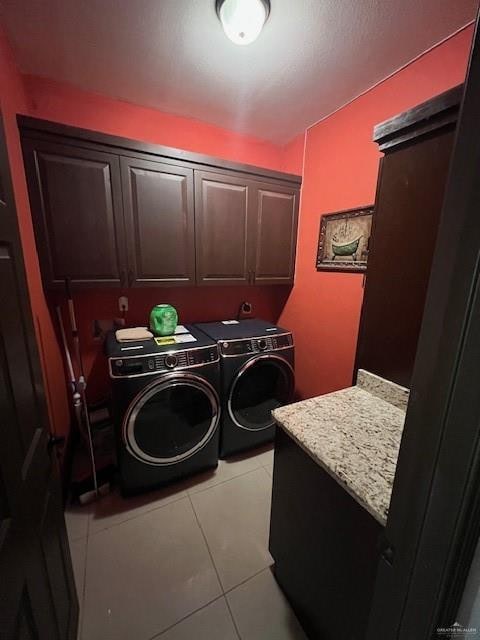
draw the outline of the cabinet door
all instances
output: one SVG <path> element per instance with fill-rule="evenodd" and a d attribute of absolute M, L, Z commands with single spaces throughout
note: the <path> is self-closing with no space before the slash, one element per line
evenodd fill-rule
<path fill-rule="evenodd" d="M 193 170 L 147 160 L 122 157 L 121 162 L 129 270 L 128 275 L 129 284 L 144 286 L 151 284 L 158 285 L 164 283 L 195 284 L 195 252 L 193 186 Z"/>
<path fill-rule="evenodd" d="M 121 284 L 125 268 L 125 244 L 121 192 L 119 159 L 116 155 L 43 141 L 24 141 L 24 154 L 34 225 L 44 284 L 48 288 L 63 286 L 66 278 L 70 279 L 72 285 L 87 285 L 108 286 Z"/>
<path fill-rule="evenodd" d="M 255 192 L 255 203 L 256 215 L 254 272 L 256 284 L 291 284 L 294 279 L 298 213 L 299 190 L 287 187 L 258 183 Z"/>
<path fill-rule="evenodd" d="M 250 280 L 250 272 L 251 258 L 249 254 L 253 229 L 252 221 L 252 181 L 220 174 L 195 171 L 195 195 L 197 284 L 248 284 Z"/>

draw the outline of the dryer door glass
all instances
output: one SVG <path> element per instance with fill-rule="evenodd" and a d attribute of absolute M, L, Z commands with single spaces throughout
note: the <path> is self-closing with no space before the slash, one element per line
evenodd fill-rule
<path fill-rule="evenodd" d="M 123 434 L 126 446 L 130 453 L 143 462 L 157 465 L 174 464 L 193 455 L 207 443 L 217 428 L 218 416 L 218 398 L 212 387 L 202 379 L 188 374 L 177 374 L 167 380 L 163 378 L 144 390 L 142 394 L 136 398 L 126 416 L 124 424 Z"/>
<path fill-rule="evenodd" d="M 265 355 L 250 360 L 241 368 L 232 385 L 229 397 L 228 406 L 230 417 L 237 426 L 252 431 L 262 430 L 271 427 L 274 423 L 271 414 L 272 410 L 291 401 L 294 388 L 294 371 L 287 361 L 279 357 Z"/>

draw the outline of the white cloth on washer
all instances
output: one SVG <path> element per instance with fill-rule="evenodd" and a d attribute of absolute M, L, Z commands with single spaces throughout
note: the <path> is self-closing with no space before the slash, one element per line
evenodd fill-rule
<path fill-rule="evenodd" d="M 135 327 L 122 329 L 117 330 L 115 335 L 118 342 L 126 342 L 146 340 L 152 339 L 153 335 L 147 328 L 143 327 Z"/>

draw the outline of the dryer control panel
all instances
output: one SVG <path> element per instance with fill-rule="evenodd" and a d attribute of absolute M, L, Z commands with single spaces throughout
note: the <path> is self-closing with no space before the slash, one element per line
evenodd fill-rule
<path fill-rule="evenodd" d="M 291 333 L 284 333 L 284 334 L 264 336 L 245 339 L 219 341 L 220 352 L 222 356 L 227 357 L 237 356 L 280 350 L 293 347 L 293 337 Z"/>
<path fill-rule="evenodd" d="M 217 346 L 210 346 L 193 349 L 170 351 L 171 352 L 155 353 L 136 356 L 128 356 L 121 358 L 110 358 L 109 362 L 110 378 L 119 378 L 157 374 L 180 369 L 187 369 L 195 367 L 204 366 L 208 364 L 218 362 L 219 355 Z"/>

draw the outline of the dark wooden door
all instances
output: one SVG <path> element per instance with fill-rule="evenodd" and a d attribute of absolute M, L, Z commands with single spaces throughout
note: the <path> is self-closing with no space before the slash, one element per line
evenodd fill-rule
<path fill-rule="evenodd" d="M 258 183 L 255 188 L 255 207 L 256 217 L 254 279 L 257 284 L 293 284 L 295 265 L 298 213 L 299 190 L 268 184 Z"/>
<path fill-rule="evenodd" d="M 1 416 L 0 441 L 0 639 L 5 640 L 27 639 L 44 640 L 75 639 L 78 619 L 78 605 L 63 514 L 55 456 L 49 449 L 48 421 L 33 320 L 29 300 L 7 156 L 2 128 L 0 132 L 0 390 Z"/>
<path fill-rule="evenodd" d="M 118 156 L 89 149 L 82 149 L 46 141 L 24 139 L 23 143 L 25 163 L 35 230 L 44 283 L 47 288 L 63 287 L 65 278 L 69 278 L 73 286 L 108 286 L 124 284 L 126 273 L 125 240 L 121 192 L 120 165 Z"/>
<path fill-rule="evenodd" d="M 127 238 L 128 264 L 128 282 L 130 286 L 168 283 L 193 285 L 195 281 L 195 246 L 193 184 L 193 171 L 189 169 L 147 160 L 127 157 L 121 157 L 123 195 Z"/>
<path fill-rule="evenodd" d="M 243 178 L 208 172 L 195 171 L 196 258 L 197 262 L 197 283 L 202 285 L 209 284 L 249 284 L 252 280 L 252 243 L 255 221 L 252 215 L 253 195 L 253 181 Z"/>
<path fill-rule="evenodd" d="M 374 220 L 357 355 L 357 367 L 365 369 L 409 388 L 414 364 L 437 233 L 454 137 L 453 125 L 388 152 L 383 160 L 378 185 Z"/>

